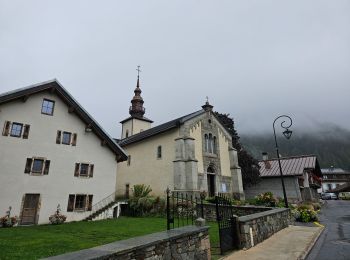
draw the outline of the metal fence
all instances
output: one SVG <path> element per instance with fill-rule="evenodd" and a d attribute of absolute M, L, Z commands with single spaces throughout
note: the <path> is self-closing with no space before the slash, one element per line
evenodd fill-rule
<path fill-rule="evenodd" d="M 166 190 L 167 198 L 166 204 L 167 226 L 167 230 L 169 230 L 178 227 L 189 225 L 193 225 L 195 220 L 199 217 L 204 217 L 203 198 L 204 200 L 203 194 L 198 194 L 190 193 L 182 191 L 171 191 L 168 189 Z"/>

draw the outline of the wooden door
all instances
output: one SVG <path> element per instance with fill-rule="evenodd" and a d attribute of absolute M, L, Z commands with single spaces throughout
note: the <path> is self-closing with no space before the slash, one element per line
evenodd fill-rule
<path fill-rule="evenodd" d="M 25 194 L 25 195 L 22 212 L 21 220 L 21 224 L 23 225 L 36 224 L 37 212 L 39 204 L 39 202 L 40 194 Z"/>
<path fill-rule="evenodd" d="M 215 175 L 213 174 L 207 174 L 208 191 L 209 198 L 210 197 L 214 197 L 215 195 Z"/>

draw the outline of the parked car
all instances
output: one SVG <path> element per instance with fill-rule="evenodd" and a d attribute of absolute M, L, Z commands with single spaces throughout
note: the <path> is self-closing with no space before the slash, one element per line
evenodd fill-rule
<path fill-rule="evenodd" d="M 337 194 L 333 193 L 329 193 L 331 197 L 331 199 L 337 200 L 338 198 Z"/>
<path fill-rule="evenodd" d="M 330 193 L 321 193 L 321 199 L 324 200 L 330 200 L 331 198 L 331 197 Z"/>

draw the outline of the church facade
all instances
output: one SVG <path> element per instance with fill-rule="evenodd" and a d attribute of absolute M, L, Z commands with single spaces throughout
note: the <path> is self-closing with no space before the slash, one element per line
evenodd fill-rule
<path fill-rule="evenodd" d="M 129 194 L 134 184 L 143 184 L 150 185 L 155 195 L 164 195 L 167 188 L 173 190 L 194 193 L 205 191 L 208 196 L 213 196 L 219 192 L 228 194 L 237 198 L 244 199 L 241 171 L 238 163 L 237 152 L 232 146 L 232 139 L 229 133 L 216 117 L 213 111 L 213 107 L 208 101 L 197 111 L 152 128 L 153 121 L 144 116 L 145 110 L 138 79 L 129 111 L 130 117 L 122 121 L 122 135 L 118 143 L 128 154 L 128 160 L 118 164 L 117 185 L 117 191 L 120 195 Z"/>

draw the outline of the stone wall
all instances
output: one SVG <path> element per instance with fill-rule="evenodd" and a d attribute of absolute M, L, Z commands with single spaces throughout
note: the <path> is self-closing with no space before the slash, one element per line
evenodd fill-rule
<path fill-rule="evenodd" d="M 264 177 L 266 178 L 261 178 L 261 180 L 258 184 L 250 186 L 245 188 L 244 192 L 245 192 L 246 199 L 254 198 L 256 196 L 262 193 L 269 191 L 273 193 L 275 197 L 283 198 L 283 194 L 281 181 L 280 177 Z M 286 193 L 288 200 L 292 202 L 297 201 L 301 201 L 302 199 L 298 181 L 298 178 L 295 176 L 290 177 L 288 176 L 284 176 L 285 187 L 286 189 Z"/>
<path fill-rule="evenodd" d="M 67 260 L 98 259 L 119 260 L 142 259 L 144 260 L 149 259 L 155 259 L 159 260 L 164 259 L 190 259 L 207 260 L 211 259 L 210 248 L 210 244 L 208 231 L 209 227 L 186 226 L 184 227 L 162 232 L 152 234 L 121 241 L 114 242 L 109 244 L 52 257 L 46 258 L 52 260 Z"/>
<path fill-rule="evenodd" d="M 262 212 L 240 217 L 238 218 L 239 224 L 239 232 L 240 248 L 249 248 L 263 241 L 271 236 L 275 233 L 289 226 L 290 218 L 290 210 L 285 208 L 278 208 Z"/>
<path fill-rule="evenodd" d="M 232 207 L 233 214 L 240 217 L 240 216 L 244 216 L 261 212 L 267 211 L 273 209 L 269 207 L 253 206 L 229 206 Z M 203 207 L 204 218 L 208 221 L 216 221 L 216 205 L 214 204 L 204 204 Z"/>

